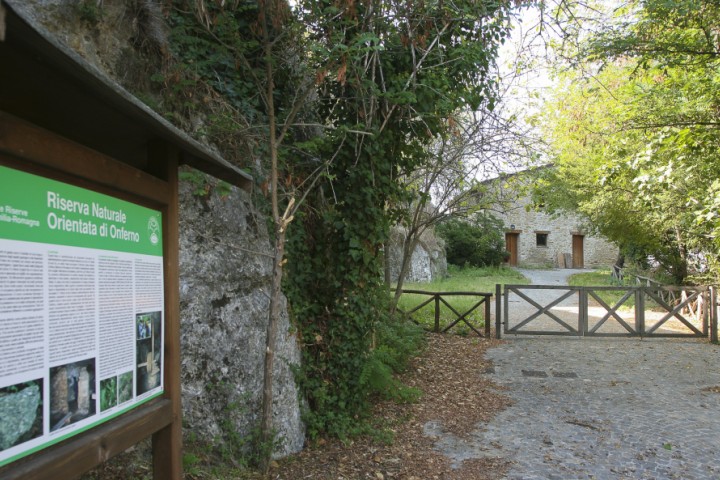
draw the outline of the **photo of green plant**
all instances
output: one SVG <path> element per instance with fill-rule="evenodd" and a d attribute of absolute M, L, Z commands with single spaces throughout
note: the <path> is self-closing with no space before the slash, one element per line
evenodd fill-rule
<path fill-rule="evenodd" d="M 117 377 L 111 377 L 100 381 L 100 411 L 104 411 L 118 405 L 118 400 Z"/>
<path fill-rule="evenodd" d="M 136 317 L 136 325 L 137 339 L 140 340 L 150 338 L 152 335 L 152 318 L 153 314 L 138 314 Z"/>
<path fill-rule="evenodd" d="M 125 403 L 133 398 L 133 374 L 132 370 L 127 372 L 119 375 L 118 378 L 118 404 Z"/>

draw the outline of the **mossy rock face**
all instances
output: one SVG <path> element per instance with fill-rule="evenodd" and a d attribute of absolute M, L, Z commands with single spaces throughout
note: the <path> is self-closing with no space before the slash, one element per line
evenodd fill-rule
<path fill-rule="evenodd" d="M 18 392 L 5 395 L 0 398 L 0 451 L 16 445 L 19 440 L 31 430 L 36 420 L 38 408 L 40 404 L 41 398 L 40 388 L 36 385 L 31 385 Z"/>

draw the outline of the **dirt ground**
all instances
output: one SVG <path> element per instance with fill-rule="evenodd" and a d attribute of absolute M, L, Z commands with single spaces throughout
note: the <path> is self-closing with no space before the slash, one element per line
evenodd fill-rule
<path fill-rule="evenodd" d="M 440 454 L 434 447 L 434 439 L 424 433 L 424 427 L 429 421 L 439 422 L 444 434 L 450 433 L 462 438 L 470 433 L 478 422 L 486 422 L 496 413 L 508 406 L 508 399 L 481 374 L 491 365 L 484 358 L 484 352 L 498 341 L 450 335 L 429 334 L 427 351 L 414 361 L 402 379 L 407 385 L 419 388 L 424 393 L 417 404 L 401 405 L 385 402 L 378 405 L 373 414 L 392 427 L 394 438 L 391 444 L 385 445 L 367 438 L 357 439 L 347 444 L 335 440 L 318 442 L 293 457 L 283 460 L 273 469 L 271 479 L 371 479 L 426 480 L 430 479 L 457 480 L 480 480 L 501 478 L 507 467 L 505 460 L 488 458 L 464 461 L 457 469 L 452 468 L 450 459 Z"/>

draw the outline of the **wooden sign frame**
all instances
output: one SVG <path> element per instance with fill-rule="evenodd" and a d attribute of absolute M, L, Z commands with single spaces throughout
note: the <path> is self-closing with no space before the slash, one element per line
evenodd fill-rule
<path fill-rule="evenodd" d="M 58 478 L 74 478 L 152 435 L 154 479 L 181 479 L 182 428 L 181 424 L 179 284 L 177 151 L 166 144 L 154 144 L 149 149 L 149 162 L 157 176 L 151 175 L 81 146 L 8 115 L 0 113 L 0 165 L 42 176 L 130 201 L 161 211 L 163 215 L 163 253 L 165 314 L 164 393 L 162 397 L 141 405 L 118 417 L 71 438 L 0 468 L 0 478 L 11 480 L 28 478 L 54 480 Z"/>

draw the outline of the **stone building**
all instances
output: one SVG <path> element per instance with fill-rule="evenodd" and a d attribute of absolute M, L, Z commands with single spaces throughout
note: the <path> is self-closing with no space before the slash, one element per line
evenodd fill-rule
<path fill-rule="evenodd" d="M 495 216 L 504 222 L 505 230 L 506 249 L 510 254 L 508 262 L 511 266 L 570 268 L 591 268 L 608 267 L 616 261 L 618 254 L 618 247 L 605 238 L 592 233 L 586 220 L 572 213 L 562 212 L 551 215 L 544 210 L 542 205 L 536 205 L 525 187 L 530 178 L 521 173 L 493 179 L 489 182 L 493 187 L 501 189 L 504 200 L 488 210 Z"/>

